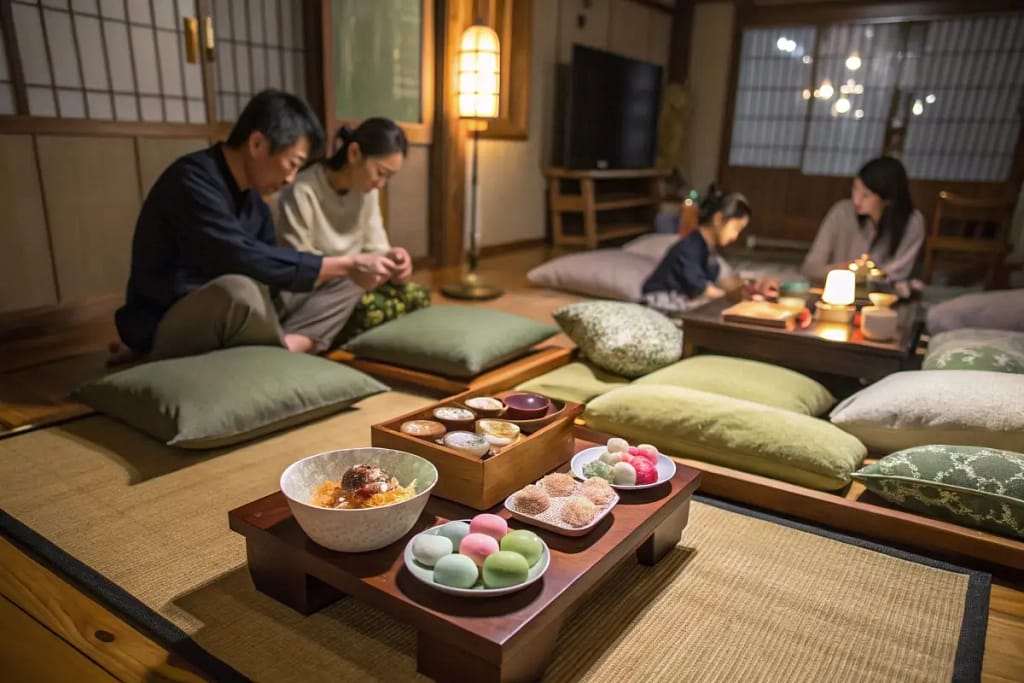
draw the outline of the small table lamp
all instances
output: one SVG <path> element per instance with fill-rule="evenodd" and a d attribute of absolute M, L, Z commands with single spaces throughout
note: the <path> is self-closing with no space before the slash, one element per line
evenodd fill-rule
<path fill-rule="evenodd" d="M 850 323 L 856 310 L 854 305 L 856 281 L 854 272 L 846 269 L 839 269 L 828 272 L 821 299 L 816 306 L 816 316 L 819 321 L 826 322 Z"/>

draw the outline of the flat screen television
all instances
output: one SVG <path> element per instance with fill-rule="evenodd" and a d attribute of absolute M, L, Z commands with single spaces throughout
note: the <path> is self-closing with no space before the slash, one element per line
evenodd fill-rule
<path fill-rule="evenodd" d="M 565 107 L 563 165 L 572 169 L 621 169 L 654 167 L 655 161 L 657 130 L 663 67 L 581 45 L 574 45 L 568 79 L 568 101 Z"/>

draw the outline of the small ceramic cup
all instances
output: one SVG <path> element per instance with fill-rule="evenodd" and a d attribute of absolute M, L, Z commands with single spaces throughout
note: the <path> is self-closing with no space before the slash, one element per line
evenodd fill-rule
<path fill-rule="evenodd" d="M 877 341 L 886 341 L 892 339 L 896 334 L 898 326 L 898 313 L 891 309 L 878 306 L 865 306 L 861 312 L 861 329 L 866 339 Z"/>
<path fill-rule="evenodd" d="M 409 420 L 401 424 L 400 432 L 425 439 L 436 440 L 441 438 L 447 430 L 443 424 L 437 421 L 431 420 Z"/>
<path fill-rule="evenodd" d="M 527 420 L 540 418 L 545 416 L 551 406 L 551 400 L 538 394 L 523 392 L 506 395 L 503 402 L 508 406 L 504 418 L 514 420 Z"/>
<path fill-rule="evenodd" d="M 464 402 L 467 407 L 473 410 L 482 418 L 497 417 L 504 413 L 506 409 L 505 405 L 500 399 L 489 396 L 481 396 L 467 399 Z"/>
<path fill-rule="evenodd" d="M 521 431 L 520 426 L 504 420 L 492 419 L 481 419 L 476 422 L 476 432 L 484 437 L 492 446 L 499 447 L 505 446 L 514 442 L 519 438 Z"/>
<path fill-rule="evenodd" d="M 449 432 L 442 438 L 441 443 L 446 446 L 470 456 L 479 458 L 486 454 L 492 445 L 481 435 L 468 431 L 459 430 Z"/>
<path fill-rule="evenodd" d="M 434 419 L 440 422 L 449 430 L 472 430 L 477 416 L 475 412 L 471 409 L 462 407 L 461 406 L 441 406 L 433 409 L 432 414 Z"/>

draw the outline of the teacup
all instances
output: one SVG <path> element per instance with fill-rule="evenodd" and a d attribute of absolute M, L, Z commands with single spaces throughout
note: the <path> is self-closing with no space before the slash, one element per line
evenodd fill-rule
<path fill-rule="evenodd" d="M 878 306 L 865 306 L 861 312 L 861 329 L 866 339 L 877 341 L 886 341 L 895 337 L 898 327 L 898 313 L 889 308 Z"/>
<path fill-rule="evenodd" d="M 449 430 L 472 430 L 477 416 L 475 412 L 468 408 L 457 406 L 448 405 L 435 408 L 432 412 L 433 419 L 440 422 Z"/>
<path fill-rule="evenodd" d="M 491 396 L 480 396 L 466 399 L 464 402 L 467 407 L 475 411 L 481 417 L 497 417 L 501 415 L 505 412 L 506 408 L 505 404 L 499 399 Z"/>

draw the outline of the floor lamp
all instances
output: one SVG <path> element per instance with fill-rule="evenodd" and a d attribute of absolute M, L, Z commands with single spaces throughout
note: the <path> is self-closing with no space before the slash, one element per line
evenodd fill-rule
<path fill-rule="evenodd" d="M 458 54 L 458 73 L 457 92 L 459 117 L 466 119 L 472 134 L 472 160 L 470 184 L 471 201 L 468 270 L 459 281 L 443 286 L 442 293 L 452 298 L 482 300 L 495 298 L 503 294 L 503 290 L 481 280 L 476 272 L 479 259 L 479 248 L 477 237 L 478 138 L 480 130 L 485 129 L 487 120 L 497 118 L 499 114 L 500 92 L 500 53 L 498 35 L 480 19 L 463 33 Z"/>

